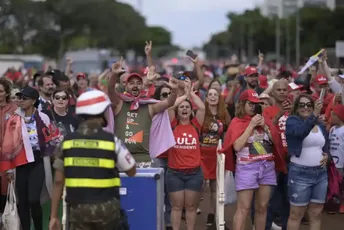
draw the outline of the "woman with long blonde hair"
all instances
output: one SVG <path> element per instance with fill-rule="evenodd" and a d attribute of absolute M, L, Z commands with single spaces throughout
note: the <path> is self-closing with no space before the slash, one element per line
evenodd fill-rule
<path fill-rule="evenodd" d="M 213 224 L 215 219 L 215 215 L 216 191 L 216 181 L 217 151 L 216 153 L 218 142 L 222 138 L 225 131 L 231 119 L 225 105 L 224 100 L 221 94 L 218 90 L 214 88 L 210 88 L 206 94 L 205 105 L 206 110 L 205 119 L 202 128 L 200 137 L 201 153 L 201 162 L 202 168 L 204 175 L 204 180 L 209 180 L 210 190 L 210 203 L 211 213 L 208 214 L 207 221 L 207 225 L 209 226 Z"/>

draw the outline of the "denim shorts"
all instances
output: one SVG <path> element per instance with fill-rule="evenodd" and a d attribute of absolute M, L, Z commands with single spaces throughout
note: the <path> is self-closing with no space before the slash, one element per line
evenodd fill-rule
<path fill-rule="evenodd" d="M 197 168 L 191 171 L 185 171 L 168 168 L 166 174 L 166 178 L 167 192 L 176 192 L 185 190 L 189 190 L 197 192 L 201 192 L 202 191 L 203 181 L 204 180 L 203 173 L 200 166 Z"/>
<path fill-rule="evenodd" d="M 236 191 L 258 189 L 260 185 L 276 185 L 277 183 L 276 176 L 275 165 L 274 161 L 258 161 L 254 162 L 245 164 L 236 164 L 236 170 L 235 179 Z"/>
<path fill-rule="evenodd" d="M 327 191 L 328 185 L 328 176 L 327 169 L 320 166 L 304 166 L 293 163 L 290 163 L 289 167 L 288 184 L 288 191 L 289 201 L 291 205 L 296 206 L 307 206 L 310 202 L 313 203 L 324 204 L 326 200 Z"/>

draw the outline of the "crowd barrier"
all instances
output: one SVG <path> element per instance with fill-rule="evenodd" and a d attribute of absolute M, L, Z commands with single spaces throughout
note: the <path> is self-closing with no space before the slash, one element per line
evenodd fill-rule
<path fill-rule="evenodd" d="M 145 229 L 154 230 L 159 230 L 163 229 L 164 223 L 164 170 L 161 168 L 138 168 L 135 177 L 129 177 L 124 173 L 120 173 L 121 181 L 120 195 L 121 197 L 121 208 L 126 212 L 131 230 L 142 230 L 142 226 L 145 226 Z M 64 190 L 63 201 L 63 213 L 62 220 L 63 230 L 69 230 L 68 225 L 68 208 L 66 203 L 64 200 L 65 196 L 65 192 Z"/>
<path fill-rule="evenodd" d="M 222 154 L 217 154 L 217 173 L 216 171 L 217 177 L 217 183 L 216 210 L 216 222 L 217 230 L 225 230 L 224 211 L 225 202 L 224 183 L 225 161 L 225 155 L 221 153 Z M 222 149 L 222 142 L 223 141 L 219 140 L 218 149 Z"/>

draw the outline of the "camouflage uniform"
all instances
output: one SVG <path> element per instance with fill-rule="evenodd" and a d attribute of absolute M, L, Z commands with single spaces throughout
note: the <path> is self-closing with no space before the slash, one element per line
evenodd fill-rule
<path fill-rule="evenodd" d="M 70 227 L 69 225 L 69 230 L 93 230 L 97 229 L 108 230 L 116 230 L 121 218 L 120 211 L 120 205 L 119 200 L 115 199 L 104 203 L 94 204 L 84 204 L 72 205 L 70 206 L 69 221 Z"/>
<path fill-rule="evenodd" d="M 104 230 L 113 230 L 122 229 L 119 226 L 122 218 L 121 216 L 120 203 L 118 199 L 114 198 L 114 199 L 103 203 L 87 204 L 78 204 L 68 205 L 69 207 L 67 218 L 67 221 L 69 221 L 69 230 L 95 230 L 99 229 Z M 91 123 L 82 123 L 76 131 L 85 135 L 98 132 L 99 124 Z M 53 167 L 58 170 L 64 172 L 64 166 L 62 146 L 59 146 L 56 150 L 54 155 L 55 159 Z"/>

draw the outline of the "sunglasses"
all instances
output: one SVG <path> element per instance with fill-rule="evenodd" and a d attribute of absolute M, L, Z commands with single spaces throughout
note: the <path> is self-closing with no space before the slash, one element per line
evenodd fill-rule
<path fill-rule="evenodd" d="M 67 96 L 55 96 L 54 99 L 57 100 L 61 100 L 59 99 L 66 100 L 67 100 Z"/>
<path fill-rule="evenodd" d="M 166 98 L 172 93 L 168 92 L 170 93 L 165 92 L 160 95 L 160 96 L 164 98 Z"/>
<path fill-rule="evenodd" d="M 25 96 L 19 96 L 19 100 L 24 100 L 24 101 L 32 99 L 32 98 Z"/>
<path fill-rule="evenodd" d="M 298 104 L 298 108 L 314 108 L 314 107 L 313 103 L 309 102 L 307 103 L 300 103 Z"/>

